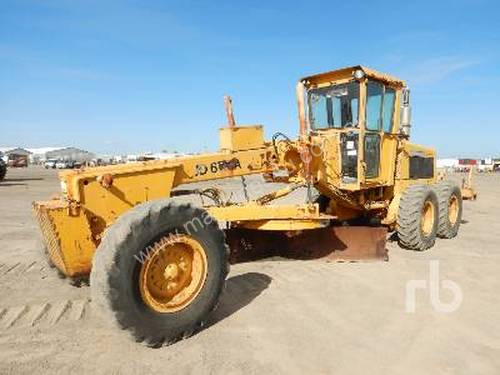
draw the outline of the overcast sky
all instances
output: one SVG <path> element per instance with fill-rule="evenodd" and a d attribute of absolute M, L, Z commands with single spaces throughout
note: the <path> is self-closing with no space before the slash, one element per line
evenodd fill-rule
<path fill-rule="evenodd" d="M 413 141 L 435 146 L 440 156 L 477 156 L 500 155 L 499 87 L 500 81 L 500 1 L 445 1 L 247 1 L 17 1 L 1 0 L 0 5 L 0 146 L 38 147 L 56 145 L 71 145 L 102 153 L 124 153 L 165 150 L 192 151 L 216 150 L 218 145 L 218 127 L 225 122 L 222 96 L 232 94 L 237 122 L 243 124 L 264 124 L 268 137 L 278 130 L 295 137 L 298 131 L 294 85 L 301 76 L 350 65 L 363 64 L 406 80 L 412 89 L 413 121 Z"/>

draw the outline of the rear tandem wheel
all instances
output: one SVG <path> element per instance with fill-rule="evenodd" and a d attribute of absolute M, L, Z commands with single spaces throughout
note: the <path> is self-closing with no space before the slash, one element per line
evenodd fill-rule
<path fill-rule="evenodd" d="M 433 189 L 427 185 L 413 185 L 408 187 L 401 197 L 398 214 L 397 227 L 399 243 L 403 248 L 421 251 L 426 250 L 434 245 L 438 228 L 439 216 L 439 205 L 437 196 Z"/>
<path fill-rule="evenodd" d="M 459 230 L 462 218 L 463 202 L 460 187 L 452 181 L 448 180 L 444 180 L 435 185 L 439 203 L 439 224 L 437 232 L 437 235 L 442 238 L 452 238 L 456 236 Z"/>

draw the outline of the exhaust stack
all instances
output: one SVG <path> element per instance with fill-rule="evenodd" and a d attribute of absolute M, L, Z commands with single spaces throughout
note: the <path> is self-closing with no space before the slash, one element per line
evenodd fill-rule
<path fill-rule="evenodd" d="M 232 98 L 229 96 L 224 96 L 224 102 L 227 120 L 228 122 L 227 124 L 229 128 L 235 128 L 236 126 L 236 122 L 234 116 L 233 108 L 232 103 Z"/>
<path fill-rule="evenodd" d="M 410 90 L 405 87 L 402 91 L 401 109 L 400 128 L 400 134 L 408 138 L 410 137 L 411 129 L 411 117 L 410 94 Z"/>

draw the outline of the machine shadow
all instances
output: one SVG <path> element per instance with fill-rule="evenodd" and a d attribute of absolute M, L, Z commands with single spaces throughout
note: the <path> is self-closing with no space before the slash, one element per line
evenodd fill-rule
<path fill-rule="evenodd" d="M 43 178 L 8 178 L 8 177 L 3 180 L 6 182 L 16 182 L 33 181 L 42 181 L 45 179 Z"/>
<path fill-rule="evenodd" d="M 398 242 L 399 240 L 399 238 L 397 233 L 396 231 L 392 233 L 388 236 L 388 241 L 391 242 Z"/>
<path fill-rule="evenodd" d="M 233 276 L 226 281 L 226 286 L 221 297 L 220 304 L 204 327 L 203 330 L 212 326 L 232 315 L 252 302 L 256 298 L 266 289 L 268 288 L 272 280 L 272 278 L 268 275 L 256 272 L 249 272 L 244 274 Z"/>
<path fill-rule="evenodd" d="M 17 186 L 27 186 L 27 184 L 25 183 L 13 183 L 9 182 L 6 180 L 3 181 L 5 182 L 0 183 L 0 187 Z M 13 180 L 8 180 L 11 181 Z"/>

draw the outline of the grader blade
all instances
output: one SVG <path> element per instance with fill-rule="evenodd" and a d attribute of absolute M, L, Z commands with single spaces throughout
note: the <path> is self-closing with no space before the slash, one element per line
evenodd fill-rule
<path fill-rule="evenodd" d="M 340 227 L 330 227 L 317 230 L 313 233 L 306 231 L 295 237 L 289 238 L 289 247 L 288 251 L 289 257 L 296 259 L 325 259 L 329 261 L 349 261 L 388 260 L 388 254 L 386 247 L 387 229 L 383 227 L 347 226 Z"/>
<path fill-rule="evenodd" d="M 322 259 L 328 261 L 353 261 L 388 260 L 388 253 L 386 247 L 387 229 L 382 227 L 348 226 L 346 227 L 330 227 L 303 231 L 298 234 L 290 236 L 288 232 L 278 231 L 272 231 L 266 232 L 248 229 L 235 228 L 226 230 L 226 236 L 231 252 L 231 263 L 239 263 L 277 256 L 286 258 L 304 260 Z"/>

